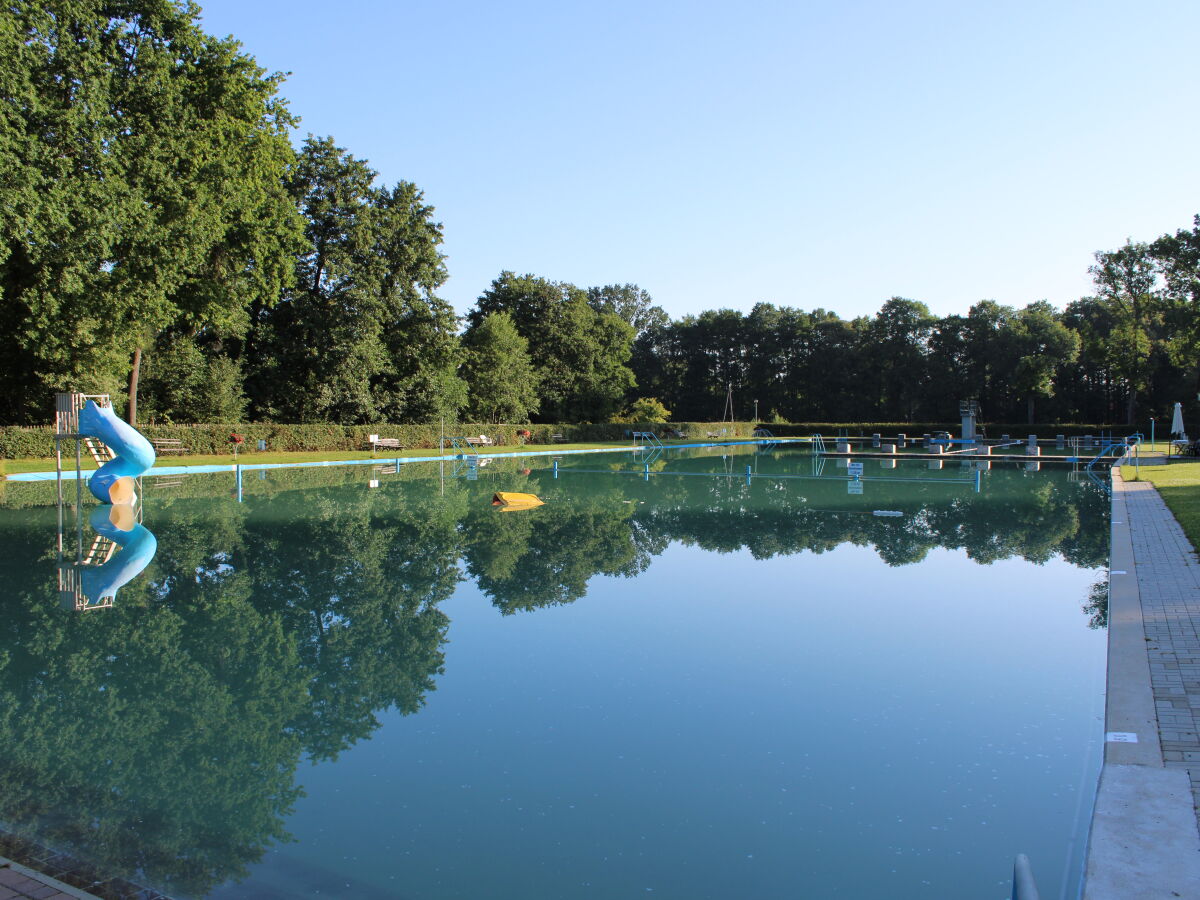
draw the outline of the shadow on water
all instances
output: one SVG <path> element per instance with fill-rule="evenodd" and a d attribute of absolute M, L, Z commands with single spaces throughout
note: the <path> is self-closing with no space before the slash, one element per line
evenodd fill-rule
<path fill-rule="evenodd" d="M 286 820 L 303 792 L 297 773 L 301 760 L 326 761 L 373 734 L 384 711 L 418 712 L 441 674 L 450 619 L 439 609 L 463 579 L 472 579 L 504 616 L 577 601 L 597 575 L 635 577 L 674 541 L 719 553 L 747 552 L 757 559 L 829 550 L 845 542 L 872 547 L 890 566 L 908 565 L 938 547 L 958 549 L 982 564 L 1017 556 L 1039 564 L 1058 555 L 1082 568 L 1107 562 L 1107 504 L 1102 492 L 1063 477 L 994 470 L 982 492 L 939 484 L 870 482 L 863 495 L 848 494 L 846 478 L 771 480 L 766 470 L 750 483 L 718 459 L 654 459 L 654 476 L 616 464 L 531 469 L 532 462 L 497 460 L 470 479 L 445 479 L 435 466 L 409 466 L 369 487 L 361 472 L 283 470 L 262 478 L 247 476 L 239 503 L 225 476 L 193 477 L 147 495 L 145 519 L 157 536 L 157 554 L 144 559 L 151 538 L 140 537 L 141 576 L 123 578 L 120 603 L 82 616 L 55 603 L 55 513 L 42 486 L 8 484 L 0 512 L 0 571 L 7 589 L 0 600 L 0 823 L 113 873 L 180 896 L 203 897 L 222 884 L 242 878 L 269 846 L 290 840 Z M 501 515 L 489 504 L 492 490 L 527 491 L 546 499 L 544 507 Z M 1095 596 L 1084 613 L 1102 625 Z"/>

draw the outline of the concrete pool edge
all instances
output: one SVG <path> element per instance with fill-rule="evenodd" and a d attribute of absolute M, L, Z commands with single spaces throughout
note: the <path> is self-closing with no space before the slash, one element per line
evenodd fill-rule
<path fill-rule="evenodd" d="M 243 462 L 184 466 L 155 466 L 145 472 L 142 477 L 217 473 L 221 472 L 250 471 L 289 468 L 305 468 L 339 466 L 382 465 L 461 461 L 468 458 L 482 459 L 574 455 L 621 452 L 626 453 L 653 448 L 646 444 L 595 448 L 551 450 L 486 452 L 474 454 L 453 453 L 436 456 L 407 457 L 396 455 L 381 456 L 365 459 L 329 460 L 305 462 L 261 463 Z M 765 443 L 762 439 L 740 439 L 727 441 L 663 445 L 661 449 L 670 450 L 749 445 Z M 56 481 L 59 476 L 55 471 L 8 474 L 3 480 L 14 482 Z M 61 475 L 63 480 L 76 480 L 76 470 L 64 468 Z M 777 439 L 773 443 L 799 443 L 801 439 Z M 96 469 L 82 469 L 80 475 L 90 476 Z"/>
<path fill-rule="evenodd" d="M 1136 741 L 1106 740 L 1103 766 L 1098 783 L 1086 856 L 1082 897 L 1086 900 L 1126 900 L 1196 896 L 1194 889 L 1200 885 L 1200 841 L 1188 772 L 1164 767 L 1151 679 L 1124 484 L 1117 465 L 1112 468 L 1112 491 L 1105 736 L 1136 734 Z"/>

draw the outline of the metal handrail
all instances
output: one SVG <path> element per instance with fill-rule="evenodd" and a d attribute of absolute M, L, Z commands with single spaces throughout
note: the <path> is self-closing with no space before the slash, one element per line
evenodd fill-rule
<path fill-rule="evenodd" d="M 1034 878 L 1029 858 L 1024 854 L 1018 854 L 1014 861 L 1013 884 L 1011 900 L 1041 900 Z"/>

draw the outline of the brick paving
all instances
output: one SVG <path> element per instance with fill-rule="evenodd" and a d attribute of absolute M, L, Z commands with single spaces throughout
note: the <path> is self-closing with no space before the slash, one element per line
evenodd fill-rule
<path fill-rule="evenodd" d="M 0 830 L 0 872 L 11 881 L 16 875 L 31 880 L 42 880 L 40 887 L 60 885 L 54 893 L 40 894 L 19 893 L 0 878 L 0 900 L 11 900 L 15 898 L 34 897 L 40 900 L 65 896 L 95 900 L 171 900 L 167 896 L 157 891 L 99 870 L 95 866 L 11 832 Z"/>
<path fill-rule="evenodd" d="M 1133 548 L 1151 678 L 1164 765 L 1188 770 L 1195 806 L 1200 816 L 1200 621 L 1200 564 L 1185 534 L 1152 485 L 1146 482 L 1126 482 L 1123 487 Z"/>
<path fill-rule="evenodd" d="M 88 896 L 78 893 L 65 893 L 58 886 L 41 879 L 34 872 L 24 873 L 13 868 L 8 864 L 1 864 L 0 869 L 0 900 L 78 900 L 82 896 Z"/>

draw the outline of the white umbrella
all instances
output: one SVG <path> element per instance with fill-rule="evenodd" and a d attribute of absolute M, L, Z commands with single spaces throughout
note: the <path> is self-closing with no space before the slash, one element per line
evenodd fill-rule
<path fill-rule="evenodd" d="M 1184 428 L 1181 403 L 1177 402 L 1174 406 L 1174 410 L 1171 428 L 1171 435 L 1179 435 L 1181 439 L 1186 440 L 1187 438 Z"/>

